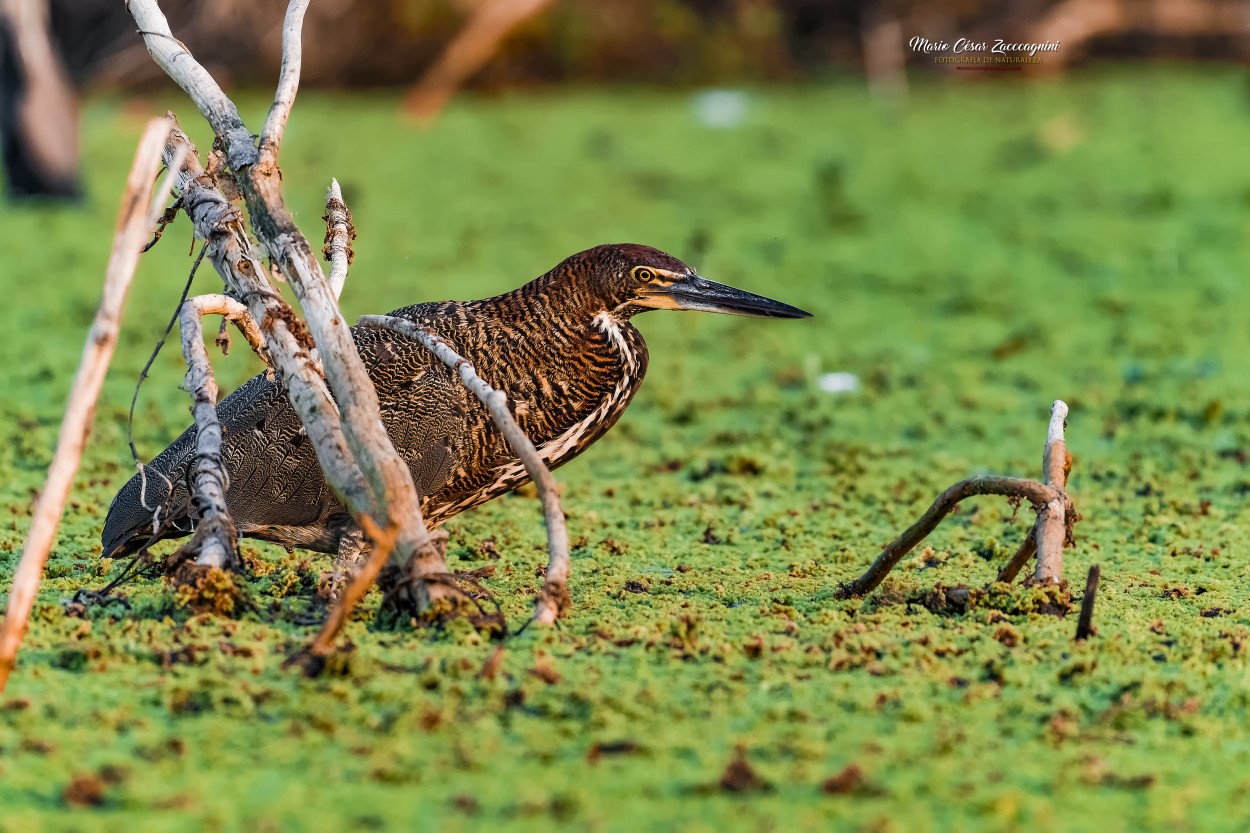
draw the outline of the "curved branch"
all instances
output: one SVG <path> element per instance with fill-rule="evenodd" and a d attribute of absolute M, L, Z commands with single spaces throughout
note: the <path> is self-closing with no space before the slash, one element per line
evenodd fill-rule
<path fill-rule="evenodd" d="M 841 593 L 842 597 L 861 596 L 875 589 L 904 556 L 935 529 L 941 521 L 962 500 L 975 495 L 994 494 L 1027 500 L 1035 506 L 1043 507 L 1055 500 L 1064 501 L 1064 495 L 1052 487 L 1030 480 L 998 476 L 978 476 L 961 481 L 946 489 L 933 503 L 923 516 L 884 549 L 870 567 L 858 578 L 843 587 Z"/>
<path fill-rule="evenodd" d="M 569 550 L 565 517 L 559 499 L 556 481 L 531 440 L 520 427 L 508 408 L 506 395 L 488 384 L 478 375 L 470 362 L 459 354 L 443 339 L 429 330 L 408 319 L 392 316 L 368 315 L 359 320 L 358 325 L 385 328 L 420 342 L 445 364 L 459 374 L 463 383 L 488 409 L 493 419 L 537 486 L 544 511 L 549 558 L 544 587 L 536 604 L 534 619 L 537 624 L 552 625 L 569 604 L 567 585 L 569 569 Z"/>

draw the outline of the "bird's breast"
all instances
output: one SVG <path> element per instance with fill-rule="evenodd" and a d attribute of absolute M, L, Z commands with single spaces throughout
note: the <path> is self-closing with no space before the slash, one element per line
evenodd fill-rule
<path fill-rule="evenodd" d="M 645 344 L 636 329 L 604 312 L 592 318 L 590 327 L 572 349 L 566 344 L 554 348 L 543 360 L 543 366 L 528 373 L 513 373 L 511 379 L 486 380 L 508 392 L 510 409 L 548 467 L 554 469 L 581 453 L 616 423 L 641 383 L 648 362 Z M 462 489 L 450 483 L 445 503 L 438 494 L 430 502 L 429 513 L 436 522 L 518 487 L 529 480 L 528 472 L 496 426 L 492 422 L 483 426 L 484 453 L 472 455 L 484 464 L 465 472 Z"/>

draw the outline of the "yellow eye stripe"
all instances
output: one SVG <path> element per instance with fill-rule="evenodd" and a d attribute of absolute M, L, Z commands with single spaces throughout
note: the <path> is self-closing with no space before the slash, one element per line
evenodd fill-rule
<path fill-rule="evenodd" d="M 661 285 L 670 285 L 682 279 L 683 276 L 665 270 L 661 270 L 653 267 L 640 265 L 633 267 L 630 271 L 633 278 L 642 283 L 657 283 Z"/>

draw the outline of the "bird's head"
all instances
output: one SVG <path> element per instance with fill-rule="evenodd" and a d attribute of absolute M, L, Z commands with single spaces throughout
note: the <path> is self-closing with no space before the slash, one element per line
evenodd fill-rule
<path fill-rule="evenodd" d="M 703 278 L 681 260 L 654 248 L 638 244 L 611 244 L 598 246 L 568 258 L 557 270 L 570 276 L 593 304 L 615 316 L 626 319 L 639 312 L 655 309 L 700 311 L 768 318 L 808 318 L 811 313 L 787 304 Z"/>

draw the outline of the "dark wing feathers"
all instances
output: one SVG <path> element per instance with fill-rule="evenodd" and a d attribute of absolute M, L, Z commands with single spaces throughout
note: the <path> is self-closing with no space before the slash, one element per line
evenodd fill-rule
<path fill-rule="evenodd" d="M 282 387 L 262 374 L 248 381 L 218 404 L 223 429 L 223 455 L 230 478 L 226 503 L 241 533 L 292 546 L 334 551 L 346 516 L 324 481 L 314 451 Z M 386 330 L 354 328 L 353 335 L 381 400 L 383 422 L 412 473 L 421 495 L 433 495 L 446 483 L 457 462 L 465 426 L 466 394 L 447 368 L 420 345 Z M 191 427 L 147 466 L 146 505 L 168 504 L 165 516 L 175 525 L 159 537 L 176 537 L 190 530 L 187 473 L 194 453 L 195 427 Z M 140 480 L 137 475 L 124 485 L 111 504 L 102 535 L 105 555 L 129 554 L 144 545 L 152 533 L 153 513 L 140 502 Z M 429 314 L 419 307 L 404 309 L 404 313 Z M 164 474 L 173 484 L 172 496 L 160 474 Z"/>

